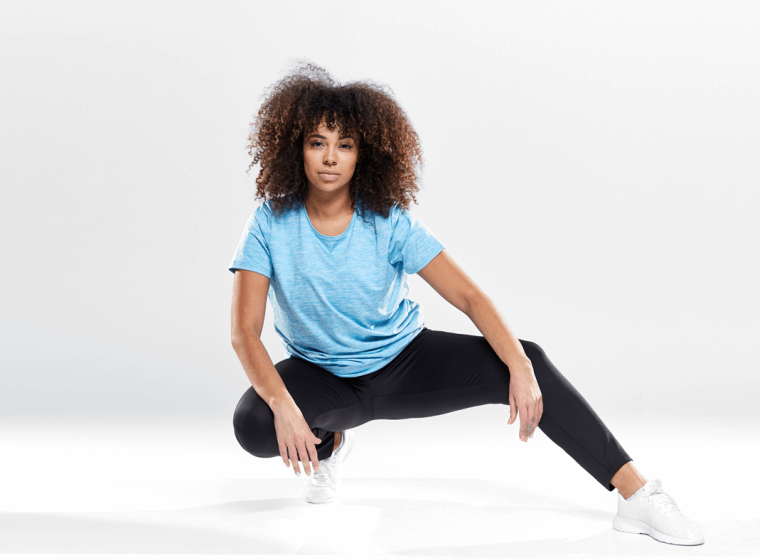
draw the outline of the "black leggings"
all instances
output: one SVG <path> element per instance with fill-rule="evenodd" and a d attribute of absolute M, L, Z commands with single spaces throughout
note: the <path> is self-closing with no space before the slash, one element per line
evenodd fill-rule
<path fill-rule="evenodd" d="M 425 327 L 391 362 L 375 372 L 351 378 L 339 377 L 316 365 L 296 357 L 284 359 L 275 365 L 287 389 L 302 412 L 314 435 L 322 440 L 316 447 L 319 461 L 331 456 L 334 444 L 334 432 L 352 428 L 377 419 L 398 419 L 430 417 L 485 404 L 509 404 L 509 370 L 484 337 L 429 329 Z M 614 491 L 609 479 L 626 463 L 632 460 L 586 400 L 560 372 L 537 343 L 519 339 L 531 363 L 543 398 L 543 412 L 538 427 L 605 488 Z M 233 418 L 235 436 L 245 451 L 257 457 L 280 457 L 272 410 L 251 386 L 238 402 Z"/>

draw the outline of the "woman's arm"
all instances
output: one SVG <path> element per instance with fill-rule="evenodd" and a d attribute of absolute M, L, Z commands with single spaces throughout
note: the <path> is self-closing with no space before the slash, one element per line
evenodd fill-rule
<path fill-rule="evenodd" d="M 509 390 L 510 418 L 507 424 L 513 424 L 519 412 L 520 420 L 519 438 L 525 442 L 532 436 L 543 414 L 543 404 L 542 395 L 536 379 L 531 361 L 527 356 L 520 342 L 511 330 L 492 301 L 456 263 L 444 249 L 417 273 L 445 299 L 469 317 L 502 361 L 507 365 L 510 376 Z"/>
<path fill-rule="evenodd" d="M 531 363 L 520 343 L 490 299 L 464 271 L 444 249 L 425 266 L 418 273 L 439 295 L 470 318 L 505 364 L 512 370 L 518 371 Z"/>
<path fill-rule="evenodd" d="M 260 338 L 262 331 L 266 308 L 266 300 L 270 279 L 262 274 L 248 270 L 238 269 L 235 273 L 233 289 L 231 323 L 232 345 L 256 393 L 273 409 L 284 401 L 293 401 Z"/>

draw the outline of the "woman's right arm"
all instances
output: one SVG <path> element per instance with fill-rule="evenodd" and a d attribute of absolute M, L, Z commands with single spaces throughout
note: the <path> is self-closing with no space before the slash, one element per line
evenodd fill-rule
<path fill-rule="evenodd" d="M 311 474 L 309 466 L 310 457 L 314 470 L 318 470 L 318 462 L 315 444 L 323 441 L 313 434 L 297 405 L 288 391 L 260 338 L 263 327 L 266 307 L 266 300 L 270 279 L 264 275 L 252 271 L 237 269 L 235 273 L 232 302 L 232 345 L 255 391 L 273 411 L 279 449 L 285 465 L 290 468 L 289 458 L 293 459 L 293 467 L 296 474 L 300 476 L 299 457 L 308 476 Z"/>

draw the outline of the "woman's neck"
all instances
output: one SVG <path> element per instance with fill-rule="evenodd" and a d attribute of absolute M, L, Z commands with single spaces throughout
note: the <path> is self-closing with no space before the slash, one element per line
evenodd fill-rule
<path fill-rule="evenodd" d="M 353 214 L 350 197 L 334 197 L 331 199 L 321 199 L 309 193 L 304 202 L 307 211 L 310 217 L 320 220 L 326 221 L 330 221 L 338 219 L 348 214 Z"/>

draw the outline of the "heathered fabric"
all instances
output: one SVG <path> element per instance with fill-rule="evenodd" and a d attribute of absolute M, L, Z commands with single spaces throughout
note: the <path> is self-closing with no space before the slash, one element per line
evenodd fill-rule
<path fill-rule="evenodd" d="M 287 357 L 298 357 L 320 366 L 338 377 L 355 377 L 376 371 L 391 361 L 424 328 L 424 316 L 418 303 L 408 298 L 407 275 L 417 273 L 445 247 L 422 222 L 406 210 L 394 205 L 387 219 L 367 209 L 363 220 L 356 207 L 351 223 L 340 236 L 324 236 L 314 228 L 302 203 L 298 203 L 278 217 L 273 213 L 268 199 L 255 210 L 248 220 L 229 268 L 234 273 L 236 269 L 250 270 L 270 277 L 268 297 L 273 309 L 275 331 L 282 340 Z"/>

